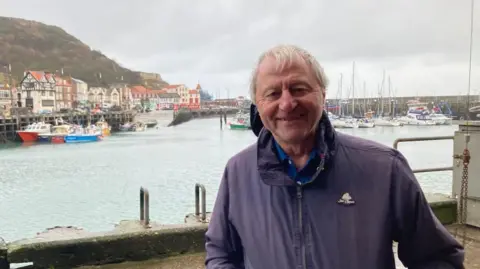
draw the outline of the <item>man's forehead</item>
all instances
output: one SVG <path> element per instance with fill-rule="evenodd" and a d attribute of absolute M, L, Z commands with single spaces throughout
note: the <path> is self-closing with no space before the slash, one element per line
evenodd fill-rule
<path fill-rule="evenodd" d="M 298 56 L 298 54 L 286 59 L 278 59 L 272 56 L 268 56 L 263 59 L 260 63 L 258 69 L 259 73 L 273 74 L 286 73 L 293 71 L 308 72 L 308 67 L 304 59 Z"/>

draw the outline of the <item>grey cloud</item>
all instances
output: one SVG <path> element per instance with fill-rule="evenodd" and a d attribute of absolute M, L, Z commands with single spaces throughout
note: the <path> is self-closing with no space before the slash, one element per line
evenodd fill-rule
<path fill-rule="evenodd" d="M 116 58 L 126 67 L 172 74 L 189 73 L 215 77 L 206 74 L 223 74 L 231 80 L 232 74 L 243 74 L 238 76 L 245 80 L 245 73 L 252 68 L 260 52 L 279 43 L 290 43 L 299 45 L 313 52 L 321 62 L 335 63 L 356 61 L 381 64 L 392 70 L 398 69 L 414 59 L 427 66 L 434 66 L 468 61 L 469 16 L 470 1 L 432 0 L 399 0 L 395 1 L 369 0 L 320 1 L 316 0 L 302 1 L 249 1 L 235 0 L 215 1 L 131 0 L 75 1 L 52 0 L 47 3 L 30 0 L 18 1 L 0 0 L 0 15 L 22 17 L 60 26 L 92 47 Z M 480 16 L 475 22 L 475 31 L 480 37 Z M 480 54 L 480 46 L 476 45 L 475 56 Z M 480 15 L 480 4 L 476 4 L 476 14 Z"/>

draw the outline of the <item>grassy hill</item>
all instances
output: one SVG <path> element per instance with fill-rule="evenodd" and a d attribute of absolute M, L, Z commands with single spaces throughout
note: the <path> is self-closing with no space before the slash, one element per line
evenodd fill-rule
<path fill-rule="evenodd" d="M 123 82 L 130 84 L 143 84 L 141 79 L 137 72 L 128 69 L 121 66 L 98 51 L 91 50 L 89 46 L 85 44 L 59 27 L 47 25 L 39 22 L 14 18 L 0 17 L 0 72 L 5 72 L 4 65 L 11 64 L 13 75 L 18 79 L 22 79 L 24 70 L 43 70 L 53 72 L 63 69 L 65 75 L 70 75 L 76 78 L 83 80 L 92 85 L 102 85 L 120 82 L 123 75 Z M 158 81 L 158 87 L 169 85 L 164 81 Z M 102 74 L 100 80 L 98 73 Z"/>

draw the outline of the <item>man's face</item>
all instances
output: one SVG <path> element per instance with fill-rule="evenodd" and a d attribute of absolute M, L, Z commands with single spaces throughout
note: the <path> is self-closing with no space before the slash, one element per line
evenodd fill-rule
<path fill-rule="evenodd" d="M 256 85 L 256 104 L 261 118 L 265 128 L 269 130 L 280 143 L 293 144 L 299 144 L 315 132 L 318 123 L 322 115 L 325 92 L 321 87 L 314 74 L 307 65 L 304 60 L 298 57 L 294 59 L 291 65 L 278 71 L 276 60 L 272 57 L 267 57 L 260 64 L 258 69 Z"/>

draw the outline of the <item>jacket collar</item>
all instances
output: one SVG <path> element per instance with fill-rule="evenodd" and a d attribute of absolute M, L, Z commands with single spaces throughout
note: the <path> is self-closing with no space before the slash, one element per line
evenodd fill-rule
<path fill-rule="evenodd" d="M 272 185 L 295 185 L 295 183 L 285 172 L 284 167 L 280 160 L 279 160 L 275 151 L 275 143 L 272 133 L 265 128 L 262 128 L 258 135 L 257 146 L 257 165 L 261 178 L 265 184 Z M 325 165 L 328 165 L 335 153 L 335 139 L 336 135 L 326 112 L 324 111 L 320 120 L 316 134 L 316 150 L 319 156 L 324 156 L 325 160 Z"/>

